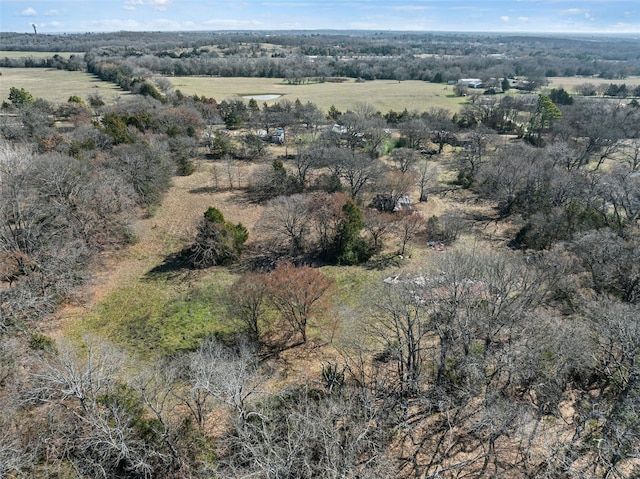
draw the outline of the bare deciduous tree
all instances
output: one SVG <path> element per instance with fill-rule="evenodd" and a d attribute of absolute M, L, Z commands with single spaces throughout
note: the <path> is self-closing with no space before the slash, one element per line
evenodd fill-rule
<path fill-rule="evenodd" d="M 399 123 L 398 128 L 402 136 L 406 142 L 406 146 L 414 150 L 419 150 L 428 146 L 427 143 L 430 135 L 427 122 L 423 119 L 419 118 L 410 118 Z"/>
<path fill-rule="evenodd" d="M 138 429 L 143 413 L 142 407 L 131 402 L 126 389 L 119 382 L 124 357 L 113 348 L 94 339 L 88 339 L 85 351 L 79 351 L 62 342 L 55 350 L 46 354 L 32 365 L 33 384 L 26 394 L 26 399 L 35 404 L 48 403 L 54 410 L 49 426 L 57 440 L 51 452 L 61 460 L 70 462 L 81 475 L 108 478 L 120 473 L 134 474 L 140 477 L 151 477 L 162 469 L 167 457 L 161 450 L 150 446 L 151 438 L 144 438 Z"/>
<path fill-rule="evenodd" d="M 198 350 L 191 354 L 190 359 L 189 376 L 192 389 L 203 393 L 207 397 L 231 409 L 233 413 L 241 422 L 246 421 L 250 413 L 249 400 L 258 390 L 264 379 L 261 374 L 258 359 L 255 353 L 247 343 L 240 343 L 236 351 L 232 350 L 215 340 L 206 340 Z"/>
<path fill-rule="evenodd" d="M 267 328 L 266 321 L 267 287 L 265 275 L 251 272 L 247 272 L 240 277 L 231 287 L 228 309 L 231 315 L 240 321 L 250 340 L 256 343 L 260 343 L 264 340 L 264 336 Z"/>
<path fill-rule="evenodd" d="M 265 229 L 275 235 L 275 239 L 280 241 L 284 240 L 288 242 L 289 253 L 293 255 L 302 253 L 308 248 L 308 238 L 311 221 L 311 212 L 308 205 L 308 196 L 301 194 L 287 196 L 279 196 L 268 203 L 262 220 Z"/>
<path fill-rule="evenodd" d="M 382 174 L 383 170 L 383 166 L 377 158 L 372 158 L 359 152 L 354 152 L 343 157 L 343 162 L 341 165 L 340 176 L 346 181 L 351 198 L 355 200 L 363 191 L 365 186 L 369 185 L 377 180 Z"/>
<path fill-rule="evenodd" d="M 433 347 L 434 333 L 428 309 L 424 299 L 422 281 L 417 277 L 404 277 L 381 286 L 374 303 L 373 320 L 367 317 L 364 327 L 379 344 L 378 360 L 384 363 L 391 363 L 395 371 L 395 377 L 391 385 L 402 395 L 415 395 L 419 392 L 425 373 L 425 367 Z"/>
<path fill-rule="evenodd" d="M 330 479 L 350 478 L 377 479 L 395 476 L 395 465 L 384 449 L 388 441 L 376 425 L 379 421 L 377 408 L 367 409 L 361 407 L 364 399 L 356 393 L 350 392 L 341 396 L 324 396 L 322 392 L 303 386 L 286 390 L 268 398 L 255 410 L 252 418 L 238 427 L 226 438 L 228 455 L 221 457 L 221 473 L 226 477 L 240 478 L 255 475 L 271 479 L 283 477 L 316 477 Z"/>
<path fill-rule="evenodd" d="M 296 344 L 305 344 L 308 338 L 308 327 L 310 322 L 323 316 L 329 308 L 328 300 L 333 281 L 318 270 L 307 266 L 297 267 L 289 263 L 279 265 L 266 277 L 269 290 L 269 301 L 278 311 L 290 335 L 296 335 L 300 338 Z"/>
<path fill-rule="evenodd" d="M 390 213 L 379 211 L 373 208 L 367 208 L 363 210 L 364 229 L 369 233 L 373 241 L 373 247 L 374 251 L 380 251 L 383 247 L 385 237 L 390 234 L 394 226 L 394 216 Z"/>
<path fill-rule="evenodd" d="M 416 211 L 407 211 L 401 213 L 402 215 L 401 219 L 395 223 L 395 228 L 398 233 L 400 246 L 399 251 L 399 255 L 405 255 L 408 243 L 426 228 L 426 221 L 422 215 Z"/>
<path fill-rule="evenodd" d="M 631 235 L 627 240 L 609 229 L 601 229 L 586 233 L 576 240 L 572 248 L 590 275 L 591 279 L 591 285 L 597 293 L 606 293 L 613 294 L 627 302 L 634 303 L 640 301 L 640 242 L 637 235 Z"/>

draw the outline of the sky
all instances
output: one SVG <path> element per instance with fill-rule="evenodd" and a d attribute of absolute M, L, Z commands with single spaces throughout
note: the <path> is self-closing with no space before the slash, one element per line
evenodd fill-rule
<path fill-rule="evenodd" d="M 215 1 L 211 0 L 0 0 L 0 32 L 32 32 L 34 23 L 39 33 L 62 33 L 128 31 L 246 30 L 307 30 L 330 29 L 344 30 L 415 31 L 581 33 L 620 33 L 640 34 L 640 0 L 350 0 L 282 0 Z"/>

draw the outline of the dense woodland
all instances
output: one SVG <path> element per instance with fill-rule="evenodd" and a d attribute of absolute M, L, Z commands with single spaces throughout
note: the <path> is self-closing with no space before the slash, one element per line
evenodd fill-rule
<path fill-rule="evenodd" d="M 637 90 L 613 84 L 600 92 L 586 79 L 579 92 L 545 88 L 545 77 L 557 74 L 623 79 L 640 73 L 638 40 L 409 34 L 230 33 L 38 35 L 0 34 L 3 49 L 85 52 L 83 58 L 4 59 L 2 65 L 84 69 L 135 93 L 109 105 L 97 95 L 52 104 L 15 85 L 0 113 L 0 477 L 119 478 L 372 478 L 406 477 L 631 478 L 640 475 L 640 110 Z M 200 168 L 210 172 L 211 189 L 235 193 L 239 201 L 258 206 L 262 216 L 252 228 L 228 220 L 218 205 L 206 205 L 191 239 L 167 257 L 161 271 L 195 271 L 199 279 L 225 268 L 234 279 L 217 298 L 220 314 L 209 320 L 230 326 L 190 347 L 148 353 L 94 336 L 54 338 L 43 333 L 43 326 L 62 305 L 83 300 L 78 294 L 101 265 L 100 257 L 124 250 L 136 241 L 134 222 L 157 213 L 176 175 L 190 175 Z M 413 79 L 443 82 L 473 75 L 486 80 L 517 76 L 526 78 L 529 92 L 511 91 L 502 81 L 486 95 L 460 88 L 470 101 L 460 110 L 378 112 L 364 101 L 348 112 L 285 100 L 273 103 L 188 96 L 172 89 L 164 75 L 278 76 L 293 81 L 326 81 L 335 77 Z M 362 285 L 355 300 L 338 302 L 340 274 L 356 276 L 362 271 L 379 271 L 376 281 Z M 286 376 L 294 361 L 304 361 L 307 373 Z M 448 206 L 432 216 L 423 214 L 434 201 Z"/>
<path fill-rule="evenodd" d="M 387 32 L 318 33 L 300 32 L 229 32 L 137 33 L 129 32 L 93 34 L 39 35 L 0 32 L 0 43 L 5 51 L 30 51 L 77 52 L 68 60 L 60 56 L 44 59 L 30 57 L 0 59 L 0 66 L 56 67 L 70 69 L 87 69 L 102 77 L 112 75 L 137 76 L 152 72 L 167 75 L 207 75 L 285 78 L 291 81 L 322 80 L 332 77 L 349 77 L 366 79 L 422 80 L 440 82 L 466 77 L 493 78 L 523 76 L 538 82 L 549 76 L 597 76 L 601 78 L 620 79 L 640 74 L 640 55 L 637 48 L 637 39 L 623 36 L 618 37 L 578 36 L 555 37 L 484 34 L 438 34 Z"/>

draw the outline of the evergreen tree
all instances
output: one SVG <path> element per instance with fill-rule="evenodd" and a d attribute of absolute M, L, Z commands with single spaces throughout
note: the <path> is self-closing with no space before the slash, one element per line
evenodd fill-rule
<path fill-rule="evenodd" d="M 562 88 L 559 89 L 552 89 L 549 95 L 550 99 L 552 100 L 554 104 L 559 105 L 573 105 L 573 98 Z"/>
<path fill-rule="evenodd" d="M 550 129 L 554 122 L 562 117 L 562 113 L 549 96 L 545 94 L 539 94 L 536 110 L 530 120 L 529 129 L 527 139 L 530 143 L 536 146 L 543 146 L 542 133 Z"/>
<path fill-rule="evenodd" d="M 11 87 L 10 90 L 8 99 L 16 106 L 28 106 L 34 103 L 34 98 L 32 94 L 27 91 L 23 88 L 19 89 L 15 87 Z"/>
<path fill-rule="evenodd" d="M 217 265 L 228 264 L 236 260 L 240 257 L 243 245 L 248 240 L 248 231 L 241 223 L 235 224 L 226 221 L 222 213 L 216 207 L 209 207 L 205 213 L 194 242 L 186 252 L 190 264 L 195 268 L 204 268 Z"/>
<path fill-rule="evenodd" d="M 367 261 L 372 255 L 371 249 L 360 233 L 364 226 L 364 222 L 362 213 L 359 207 L 353 201 L 349 200 L 344 205 L 342 209 L 344 219 L 339 232 L 336 238 L 335 259 L 338 264 L 344 264 L 349 265 L 358 264 Z"/>

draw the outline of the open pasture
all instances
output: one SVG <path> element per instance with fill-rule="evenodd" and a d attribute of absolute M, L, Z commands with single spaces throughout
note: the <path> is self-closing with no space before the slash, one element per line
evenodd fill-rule
<path fill-rule="evenodd" d="M 403 110 L 423 112 L 432 107 L 443 107 L 455 112 L 466 102 L 465 98 L 455 97 L 451 86 L 420 81 L 406 81 L 380 80 L 361 82 L 350 80 L 339 83 L 330 82 L 295 85 L 286 83 L 280 79 L 254 78 L 187 77 L 168 77 L 175 89 L 189 95 L 195 94 L 212 98 L 219 101 L 233 97 L 239 97 L 252 95 L 281 95 L 278 99 L 268 100 L 267 105 L 286 98 L 292 102 L 298 99 L 304 103 L 309 101 L 316 104 L 322 111 L 326 111 L 333 105 L 341 111 L 354 108 L 358 103 L 368 103 L 384 114 L 391 110 L 399 112 Z"/>
<path fill-rule="evenodd" d="M 63 58 L 69 58 L 73 55 L 83 57 L 86 52 L 47 52 L 25 51 L 10 51 L 0 50 L 0 58 L 39 58 L 48 58 L 52 57 L 56 55 Z"/>
<path fill-rule="evenodd" d="M 628 86 L 635 86 L 640 85 L 640 77 L 630 77 L 623 79 L 609 79 L 589 77 L 552 77 L 548 78 L 550 88 L 563 88 L 571 93 L 575 92 L 575 88 L 579 85 L 589 83 L 597 86 L 603 84 L 607 85 L 612 84 L 620 85 L 625 84 Z"/>
<path fill-rule="evenodd" d="M 2 68 L 0 79 L 0 101 L 6 101 L 11 87 L 23 88 L 29 92 L 36 98 L 41 98 L 56 103 L 66 102 L 70 96 L 77 95 L 86 100 L 90 94 L 99 94 L 107 103 L 119 97 L 128 94 L 113 84 L 99 80 L 91 74 L 80 72 L 74 72 L 52 69 L 30 68 Z"/>

